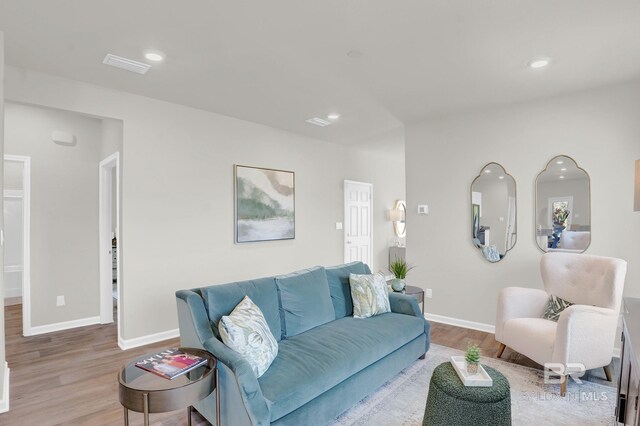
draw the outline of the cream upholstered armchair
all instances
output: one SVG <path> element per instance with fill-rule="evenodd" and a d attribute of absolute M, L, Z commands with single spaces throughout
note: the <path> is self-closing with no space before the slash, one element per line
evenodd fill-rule
<path fill-rule="evenodd" d="M 612 358 L 627 264 L 624 260 L 591 255 L 555 252 L 543 254 L 541 261 L 541 273 L 545 290 L 513 287 L 504 288 L 499 295 L 495 334 L 496 340 L 501 343 L 498 358 L 507 346 L 540 364 L 557 363 L 565 366 L 570 363 L 582 363 L 587 370 L 604 367 L 607 379 L 611 380 L 610 362 Z M 557 322 L 542 318 L 550 294 L 575 304 L 562 311 Z M 561 376 L 561 396 L 566 392 L 566 376 Z"/>

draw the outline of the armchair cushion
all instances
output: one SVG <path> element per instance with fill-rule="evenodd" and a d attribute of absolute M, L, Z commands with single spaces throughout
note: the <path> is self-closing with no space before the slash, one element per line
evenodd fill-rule
<path fill-rule="evenodd" d="M 548 300 L 543 314 L 543 318 L 546 319 L 557 322 L 559 318 L 561 313 L 567 308 L 574 304 L 554 295 L 550 295 Z"/>

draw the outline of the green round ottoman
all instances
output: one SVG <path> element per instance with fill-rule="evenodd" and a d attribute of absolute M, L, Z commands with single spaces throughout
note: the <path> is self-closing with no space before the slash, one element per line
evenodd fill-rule
<path fill-rule="evenodd" d="M 511 409 L 510 388 L 508 380 L 499 372 L 487 366 L 483 366 L 494 382 L 491 387 L 465 387 L 450 362 L 445 362 L 436 367 L 431 378 L 423 422 L 423 426 L 461 426 L 468 425 L 472 426 L 489 425 L 494 426 L 511 425 Z"/>

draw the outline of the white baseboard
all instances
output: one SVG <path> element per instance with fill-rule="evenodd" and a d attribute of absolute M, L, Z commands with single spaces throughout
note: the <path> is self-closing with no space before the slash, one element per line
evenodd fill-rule
<path fill-rule="evenodd" d="M 100 324 L 100 317 L 98 316 L 69 321 L 62 322 L 40 326 L 31 327 L 30 329 L 25 331 L 25 336 L 32 336 L 47 333 L 65 330 L 80 327 L 98 324 Z"/>
<path fill-rule="evenodd" d="M 495 326 L 493 325 L 460 319 L 445 316 L 434 314 L 426 313 L 425 318 L 430 321 L 456 326 L 464 328 L 476 330 L 485 332 L 495 334 Z"/>
<path fill-rule="evenodd" d="M 3 413 L 9 411 L 9 378 L 10 370 L 6 361 L 4 364 L 4 381 L 2 389 L 0 389 L 0 413 Z"/>
<path fill-rule="evenodd" d="M 179 337 L 179 329 L 175 329 L 162 332 L 130 339 L 124 339 L 120 337 L 118 340 L 118 345 L 122 350 L 126 350 L 154 343 Z"/>

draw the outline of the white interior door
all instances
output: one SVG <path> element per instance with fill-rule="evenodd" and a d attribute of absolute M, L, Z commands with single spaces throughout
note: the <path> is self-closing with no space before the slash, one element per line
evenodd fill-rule
<path fill-rule="evenodd" d="M 372 184 L 352 181 L 344 181 L 344 188 L 345 207 L 344 246 L 344 259 L 345 263 L 356 261 L 361 261 L 367 264 L 373 271 L 372 257 Z"/>

